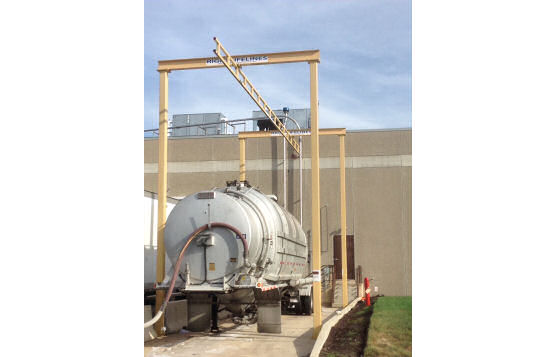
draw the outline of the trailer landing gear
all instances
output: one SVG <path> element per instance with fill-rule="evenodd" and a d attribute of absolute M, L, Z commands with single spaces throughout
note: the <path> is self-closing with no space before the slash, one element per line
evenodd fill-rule
<path fill-rule="evenodd" d="M 211 327 L 210 331 L 214 333 L 219 333 L 220 331 L 218 325 L 218 299 L 216 295 L 212 293 L 211 310 Z"/>

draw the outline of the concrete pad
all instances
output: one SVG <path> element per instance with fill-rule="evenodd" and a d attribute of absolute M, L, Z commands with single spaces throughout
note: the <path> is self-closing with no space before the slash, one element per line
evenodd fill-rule
<path fill-rule="evenodd" d="M 231 354 L 236 357 L 264 355 L 266 357 L 309 356 L 315 342 L 312 338 L 313 316 L 301 315 L 282 315 L 282 324 L 281 333 L 277 334 L 269 333 L 257 333 L 257 324 L 245 325 L 236 325 L 229 320 L 223 321 L 219 324 L 222 332 L 218 334 L 213 334 L 205 332 L 191 332 L 174 334 L 145 343 L 144 347 L 145 356 L 218 356 Z M 336 308 L 322 307 L 323 323 L 333 316 Z"/>
<path fill-rule="evenodd" d="M 180 331 L 183 327 L 187 325 L 188 321 L 188 309 L 187 300 L 179 300 L 175 301 L 171 301 L 169 302 L 165 311 L 165 324 L 167 329 L 167 333 L 175 333 Z"/>

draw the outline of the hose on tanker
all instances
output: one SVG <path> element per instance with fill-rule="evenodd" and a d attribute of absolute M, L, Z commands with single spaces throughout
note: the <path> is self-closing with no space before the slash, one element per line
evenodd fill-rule
<path fill-rule="evenodd" d="M 197 235 L 209 228 L 209 224 L 205 224 L 192 233 L 188 238 L 186 243 L 182 249 L 178 258 L 175 265 L 174 272 L 173 276 L 164 301 L 156 315 L 149 321 L 144 323 L 144 328 L 148 328 L 157 322 L 163 314 L 172 294 L 177 277 L 179 272 L 179 268 L 185 254 L 184 254 L 187 248 Z M 248 250 L 248 245 L 246 239 L 238 229 L 226 223 L 218 222 L 214 222 L 210 224 L 211 228 L 214 227 L 219 227 L 226 228 L 234 232 L 242 241 L 244 249 L 244 260 L 247 264 Z"/>

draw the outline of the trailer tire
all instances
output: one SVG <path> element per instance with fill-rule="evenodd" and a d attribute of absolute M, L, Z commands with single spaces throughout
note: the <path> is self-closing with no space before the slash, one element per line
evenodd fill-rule
<path fill-rule="evenodd" d="M 301 300 L 295 305 L 295 314 L 298 315 L 303 315 L 304 313 L 304 309 L 303 300 L 299 299 Z M 302 298 L 304 297 L 299 297 Z"/>

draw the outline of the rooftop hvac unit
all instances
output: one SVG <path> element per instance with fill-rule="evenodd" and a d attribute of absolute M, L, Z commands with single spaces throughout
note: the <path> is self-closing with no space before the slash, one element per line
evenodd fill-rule
<path fill-rule="evenodd" d="M 222 122 L 222 119 L 226 119 L 222 113 L 195 113 L 193 114 L 175 114 L 172 118 L 172 126 L 174 127 L 187 126 L 180 128 L 172 129 L 171 136 L 177 137 L 178 136 L 201 136 L 220 135 L 226 133 L 226 124 Z"/>
<path fill-rule="evenodd" d="M 288 117 L 294 120 L 286 120 L 285 123 L 287 130 L 293 130 L 298 129 L 296 122 L 299 124 L 299 128 L 304 129 L 310 128 L 310 109 L 306 108 L 307 109 L 289 109 Z M 252 118 L 261 118 L 261 120 L 268 119 L 262 111 L 252 111 Z M 274 111 L 279 118 L 282 119 L 284 115 L 283 109 L 274 109 Z M 259 130 L 257 125 L 257 121 L 253 121 L 253 130 L 255 131 Z"/>

